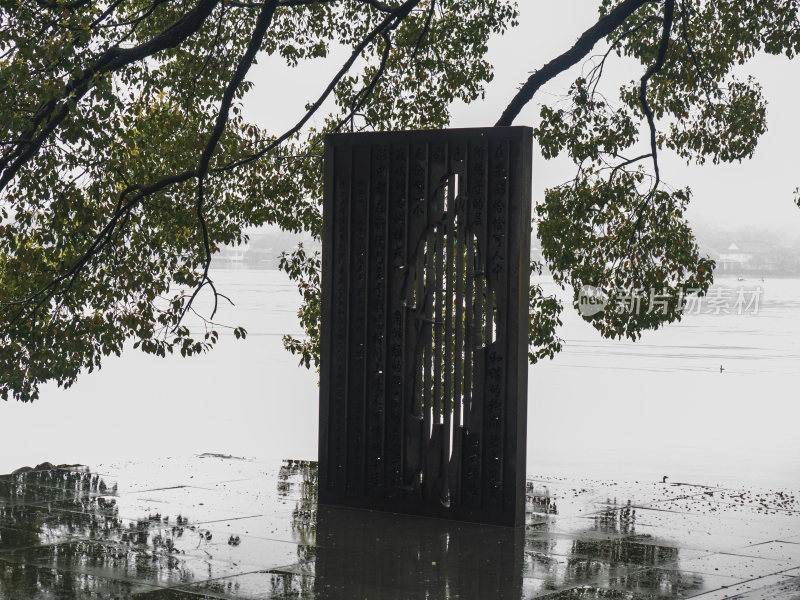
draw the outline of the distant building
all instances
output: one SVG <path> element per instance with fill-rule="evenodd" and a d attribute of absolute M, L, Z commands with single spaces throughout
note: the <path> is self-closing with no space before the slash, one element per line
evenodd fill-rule
<path fill-rule="evenodd" d="M 731 243 L 726 249 L 718 253 L 716 270 L 721 273 L 732 274 L 750 273 L 760 274 L 777 271 L 778 263 L 775 250 L 770 244 L 763 242 L 749 242 Z"/>
<path fill-rule="evenodd" d="M 219 266 L 270 269 L 277 269 L 279 264 L 279 257 L 282 252 L 290 253 L 296 248 L 298 243 L 303 243 L 304 247 L 311 253 L 320 249 L 319 244 L 309 235 L 300 235 L 275 229 L 262 228 L 248 232 L 248 241 L 238 246 L 223 246 L 214 257 L 215 263 Z"/>
<path fill-rule="evenodd" d="M 242 262 L 248 249 L 247 244 L 240 246 L 223 246 L 215 257 L 215 260 L 220 261 L 233 262 L 235 263 Z"/>
<path fill-rule="evenodd" d="M 719 257 L 717 261 L 717 271 L 726 273 L 729 272 L 737 273 L 742 271 L 747 264 L 752 260 L 752 255 L 746 252 L 742 251 L 740 247 L 735 243 L 731 243 L 727 249 L 719 253 Z"/>

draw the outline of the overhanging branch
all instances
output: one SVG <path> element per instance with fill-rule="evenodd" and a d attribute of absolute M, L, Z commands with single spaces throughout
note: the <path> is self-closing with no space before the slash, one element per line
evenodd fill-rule
<path fill-rule="evenodd" d="M 380 35 L 396 26 L 401 20 L 408 16 L 422 0 L 408 0 L 395 9 L 384 19 L 356 46 L 348 59 L 329 83 L 321 95 L 294 126 L 263 148 L 247 156 L 212 170 L 216 172 L 234 169 L 260 159 L 300 130 L 326 101 L 335 88 L 337 84 L 349 71 L 363 51 Z"/>
<path fill-rule="evenodd" d="M 675 0 L 666 0 L 665 4 L 662 34 L 656 60 L 647 70 L 640 81 L 639 100 L 644 114 L 647 120 L 650 134 L 651 153 L 653 160 L 655 175 L 654 190 L 660 182 L 660 172 L 657 158 L 658 154 L 656 134 L 656 129 L 653 112 L 647 100 L 647 85 L 650 79 L 663 68 L 670 39 L 675 7 Z"/>
<path fill-rule="evenodd" d="M 554 59 L 532 74 L 506 108 L 495 126 L 510 126 L 524 107 L 544 84 L 576 64 L 588 55 L 596 43 L 608 36 L 619 27 L 622 23 L 642 6 L 655 0 L 624 0 L 608 14 L 584 32 L 570 49 Z"/>

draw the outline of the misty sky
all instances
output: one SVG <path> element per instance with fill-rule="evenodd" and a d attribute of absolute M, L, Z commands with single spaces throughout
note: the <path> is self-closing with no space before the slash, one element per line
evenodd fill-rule
<path fill-rule="evenodd" d="M 800 237 L 800 211 L 793 201 L 793 191 L 800 183 L 795 150 L 800 133 L 796 104 L 800 85 L 800 60 L 760 56 L 738 75 L 754 74 L 762 84 L 768 101 L 768 132 L 764 135 L 752 160 L 730 165 L 688 165 L 665 150 L 661 156 L 662 179 L 674 187 L 691 186 L 694 198 L 688 214 L 691 221 L 702 228 L 738 229 L 742 227 L 769 228 L 784 237 Z M 453 106 L 453 127 L 492 126 L 521 82 L 533 71 L 571 46 L 579 34 L 596 21 L 598 0 L 520 0 L 520 26 L 491 42 L 489 58 L 495 68 L 495 80 L 488 86 L 486 99 L 467 106 Z M 274 60 L 267 60 L 256 66 L 251 74 L 256 86 L 246 99 L 245 111 L 248 118 L 277 132 L 287 129 L 302 115 L 304 103 L 318 97 L 330 78 L 341 65 L 345 55 L 340 52 L 325 60 L 318 60 L 294 70 L 282 67 Z M 546 161 L 535 153 L 534 164 L 534 195 L 537 202 L 546 188 L 571 178 L 574 168 L 569 160 Z M 552 102 L 563 94 L 580 71 L 579 65 L 553 81 L 539 92 L 514 124 L 536 126 L 540 102 Z M 607 68 L 610 90 L 617 84 L 642 77 L 641 67 L 616 61 Z"/>

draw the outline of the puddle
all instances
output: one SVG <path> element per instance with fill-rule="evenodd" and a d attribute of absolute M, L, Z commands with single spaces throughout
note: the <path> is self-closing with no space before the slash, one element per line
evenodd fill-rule
<path fill-rule="evenodd" d="M 508 598 L 667 600 L 698 596 L 710 600 L 768 589 L 771 600 L 800 598 L 800 528 L 795 491 L 785 490 L 729 489 L 568 479 L 539 479 L 527 483 L 527 527 L 514 529 L 317 506 L 317 463 L 290 459 L 278 465 L 236 461 L 229 455 L 204 454 L 180 464 L 168 461 L 87 467 L 47 463 L 0 477 L 0 597 L 4 600 L 110 598 L 188 599 L 377 598 L 427 599 Z"/>

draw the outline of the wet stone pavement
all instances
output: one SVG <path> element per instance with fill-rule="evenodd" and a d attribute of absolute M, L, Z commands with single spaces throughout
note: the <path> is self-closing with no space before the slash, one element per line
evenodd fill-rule
<path fill-rule="evenodd" d="M 94 467 L 45 465 L 0 477 L 0 600 L 126 598 L 143 600 L 258 599 L 370 600 L 399 599 L 464 599 L 637 600 L 697 598 L 704 600 L 800 600 L 800 490 L 730 489 L 667 482 L 608 482 L 568 479 L 529 480 L 527 525 L 517 530 L 318 507 L 316 464 L 294 460 L 275 465 L 217 455 L 202 455 L 189 459 L 102 465 Z"/>

